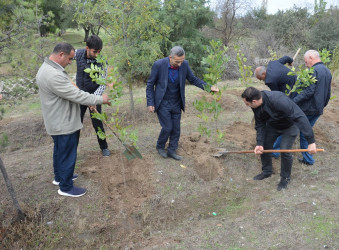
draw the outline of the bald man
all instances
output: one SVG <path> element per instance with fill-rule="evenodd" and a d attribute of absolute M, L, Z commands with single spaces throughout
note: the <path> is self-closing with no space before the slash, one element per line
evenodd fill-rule
<path fill-rule="evenodd" d="M 270 89 L 272 91 L 279 91 L 285 93 L 286 89 L 286 85 L 289 85 L 291 87 L 295 84 L 297 77 L 288 75 L 288 74 L 291 70 L 287 67 L 286 68 L 285 64 L 292 65 L 293 61 L 293 59 L 292 58 L 288 56 L 284 56 L 278 60 L 271 61 L 268 63 L 267 68 L 263 66 L 260 66 L 256 68 L 254 73 L 257 79 L 264 81 L 266 86 L 267 85 Z"/>
<path fill-rule="evenodd" d="M 323 113 L 324 108 L 326 107 L 329 101 L 331 94 L 331 84 L 332 78 L 330 70 L 325 66 L 321 60 L 319 53 L 315 50 L 308 50 L 304 56 L 304 60 L 306 67 L 310 68 L 313 67 L 314 71 L 313 76 L 317 79 L 316 83 L 310 85 L 302 90 L 302 92 L 294 97 L 293 100 L 301 109 L 307 117 L 312 127 Z M 298 161 L 308 165 L 313 165 L 315 161 L 314 162 L 313 156 L 308 153 L 302 153 L 303 158 Z M 300 148 L 305 149 L 308 147 L 308 144 L 303 133 L 300 133 Z"/>

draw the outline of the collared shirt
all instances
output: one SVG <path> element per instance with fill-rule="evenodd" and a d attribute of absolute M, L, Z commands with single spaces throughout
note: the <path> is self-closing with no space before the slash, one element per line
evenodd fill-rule
<path fill-rule="evenodd" d="M 168 59 L 168 77 L 171 83 L 174 83 L 177 78 L 178 78 L 179 72 L 179 67 L 175 68 L 170 65 L 170 61 Z"/>

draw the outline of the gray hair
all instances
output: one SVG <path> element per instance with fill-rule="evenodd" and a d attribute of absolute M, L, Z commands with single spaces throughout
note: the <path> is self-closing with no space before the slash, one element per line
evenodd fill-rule
<path fill-rule="evenodd" d="M 320 60 L 320 56 L 318 51 L 314 50 L 308 50 L 304 55 L 304 57 L 310 57 L 311 56 L 315 58 L 319 58 Z"/>
<path fill-rule="evenodd" d="M 265 71 L 266 73 L 266 67 L 264 66 L 260 66 L 256 68 L 254 72 L 254 74 L 256 77 L 262 75 Z"/>
<path fill-rule="evenodd" d="M 173 56 L 171 57 L 176 56 L 180 57 L 186 54 L 185 53 L 185 52 L 183 48 L 179 46 L 174 46 L 170 51 L 170 56 Z"/>

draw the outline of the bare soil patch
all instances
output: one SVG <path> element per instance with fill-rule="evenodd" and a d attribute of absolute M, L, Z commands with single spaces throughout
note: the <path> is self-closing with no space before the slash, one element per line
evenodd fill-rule
<path fill-rule="evenodd" d="M 261 169 L 260 159 L 253 154 L 230 154 L 220 158 L 210 157 L 219 146 L 229 150 L 249 150 L 255 147 L 255 130 L 251 121 L 252 111 L 241 102 L 242 88 L 226 90 L 221 101 L 224 112 L 220 119 L 220 130 L 225 133 L 225 141 L 218 143 L 195 132 L 200 120 L 196 117 L 197 113 L 192 106 L 192 101 L 201 96 L 211 97 L 207 93 L 190 94 L 191 86 L 187 92 L 187 108 L 182 120 L 182 135 L 180 139 L 178 153 L 184 157 L 181 162 L 162 158 L 155 152 L 155 145 L 160 128 L 155 114 L 147 114 L 143 91 L 135 97 L 140 99 L 136 106 L 136 123 L 139 130 L 139 140 L 138 147 L 144 158 L 127 161 L 122 154 L 121 145 L 113 138 L 108 140 L 111 156 L 105 158 L 101 156 L 89 115 L 85 116 L 84 127 L 81 133 L 76 170 L 79 176 L 75 183 L 88 189 L 88 193 L 78 199 L 57 196 L 57 186 L 52 185 L 52 139 L 45 132 L 42 117 L 37 115 L 23 114 L 18 117 L 9 117 L 0 121 L 0 129 L 8 135 L 10 144 L 1 154 L 19 201 L 28 217 L 22 222 L 15 221 L 15 212 L 4 182 L 0 180 L 0 248 L 6 249 L 63 248 L 86 249 L 249 249 L 318 249 L 323 248 L 336 249 L 339 245 L 339 221 L 338 217 L 339 171 L 338 166 L 339 156 L 339 103 L 337 99 L 331 100 L 314 128 L 317 146 L 325 149 L 325 153 L 315 155 L 316 163 L 313 167 L 298 163 L 299 154 L 294 155 L 291 184 L 287 190 L 280 192 L 275 190 L 280 178 L 280 160 L 272 161 L 276 172 L 272 177 L 259 182 L 252 179 Z M 132 117 L 127 112 L 128 106 L 124 105 L 120 111 L 126 113 L 126 122 L 132 122 Z M 339 88 L 334 86 L 333 95 L 338 95 Z"/>

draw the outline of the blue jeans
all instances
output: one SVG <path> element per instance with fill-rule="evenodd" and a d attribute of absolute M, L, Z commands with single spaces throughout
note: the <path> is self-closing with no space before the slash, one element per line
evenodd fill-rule
<path fill-rule="evenodd" d="M 278 150 L 280 149 L 281 139 L 282 141 L 282 136 L 279 136 L 274 143 L 273 148 L 274 150 Z M 280 153 L 272 153 L 272 157 L 277 158 L 280 156 Z"/>
<path fill-rule="evenodd" d="M 265 139 L 263 147 L 268 150 L 273 148 L 274 141 L 280 136 L 282 135 L 281 143 L 280 145 L 281 149 L 291 149 L 296 138 L 299 132 L 299 130 L 296 125 L 292 125 L 292 126 L 286 129 L 282 130 L 276 129 L 268 125 L 267 124 L 266 129 Z M 293 161 L 292 153 L 281 153 L 281 171 L 280 176 L 283 178 L 290 178 Z M 272 157 L 270 153 L 265 153 L 261 155 L 262 167 L 262 172 L 266 174 L 272 174 L 273 170 L 272 163 Z"/>
<path fill-rule="evenodd" d="M 303 160 L 308 163 L 308 164 L 313 165 L 315 161 L 314 160 L 312 155 L 307 152 L 303 152 L 302 154 L 303 156 Z M 303 149 L 307 149 L 308 147 L 308 143 L 306 139 L 302 133 L 300 131 L 300 148 Z M 307 116 L 307 117 L 309 121 L 313 129 L 313 127 L 320 116 L 321 115 L 316 115 L 318 116 Z"/>
<path fill-rule="evenodd" d="M 169 140 L 168 152 L 174 153 L 177 149 L 180 136 L 180 131 L 181 109 L 181 105 L 171 105 L 168 101 L 163 100 L 162 104 L 160 106 L 157 110 L 157 114 L 160 124 L 162 128 L 158 139 L 156 147 L 159 149 L 164 149 L 167 141 Z"/>
<path fill-rule="evenodd" d="M 69 135 L 60 135 L 52 136 L 54 142 L 53 159 L 54 177 L 55 181 L 60 182 L 59 185 L 61 191 L 65 192 L 70 190 L 73 186 L 73 182 L 72 178 L 74 173 L 74 171 L 77 155 L 77 150 L 79 138 L 79 130 Z"/>

